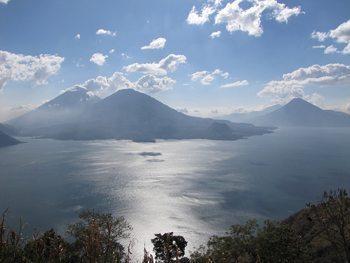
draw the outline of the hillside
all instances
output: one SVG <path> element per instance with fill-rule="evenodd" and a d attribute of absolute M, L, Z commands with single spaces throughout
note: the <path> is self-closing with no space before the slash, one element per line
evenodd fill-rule
<path fill-rule="evenodd" d="M 51 100 L 45 103 L 32 111 L 18 117 L 7 122 L 7 124 L 15 127 L 21 135 L 28 136 L 35 136 L 39 133 L 41 129 L 53 126 L 67 124 L 65 123 L 75 122 L 79 115 L 90 106 L 98 101 L 98 97 L 90 94 L 87 89 L 78 86 L 63 93 Z"/>
<path fill-rule="evenodd" d="M 148 141 L 156 139 L 204 139 L 233 140 L 249 136 L 263 134 L 271 131 L 268 129 L 254 126 L 250 124 L 236 124 L 226 121 L 220 121 L 211 119 L 194 117 L 188 116 L 173 109 L 151 97 L 143 93 L 130 89 L 125 89 L 119 91 L 104 99 L 91 104 L 83 109 L 76 115 L 72 114 L 63 120 L 55 121 L 57 118 L 51 117 L 58 115 L 54 110 L 46 111 L 48 117 L 51 114 L 50 121 L 45 121 L 46 126 L 38 124 L 38 120 L 42 119 L 40 115 L 43 109 L 49 106 L 44 105 L 33 112 L 28 114 L 31 117 L 25 116 L 25 126 L 21 118 L 10 122 L 10 123 L 23 130 L 29 130 L 31 135 L 63 139 L 83 140 L 96 139 L 129 139 L 137 141 Z M 64 112 L 71 112 L 65 106 Z"/>
<path fill-rule="evenodd" d="M 0 132 L 0 147 L 10 146 L 13 145 L 18 144 L 21 142 L 13 138 L 1 131 Z"/>
<path fill-rule="evenodd" d="M 295 98 L 288 103 L 284 106 L 278 109 L 266 114 L 257 117 L 253 119 L 253 123 L 263 125 L 270 125 L 282 127 L 285 126 L 292 127 L 290 126 L 301 127 L 350 127 L 350 115 L 340 112 L 333 111 L 329 110 L 324 110 L 304 100 L 299 98 Z"/>

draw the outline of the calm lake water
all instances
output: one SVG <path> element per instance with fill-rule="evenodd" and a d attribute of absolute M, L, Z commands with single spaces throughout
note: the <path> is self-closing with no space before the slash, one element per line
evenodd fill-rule
<path fill-rule="evenodd" d="M 43 230 L 53 227 L 62 233 L 66 231 L 66 224 L 76 221 L 78 212 L 89 207 L 99 211 L 108 211 L 116 215 L 123 215 L 133 226 L 133 237 L 136 253 L 142 253 L 144 244 L 151 251 L 150 241 L 154 233 L 173 231 L 177 234 L 183 235 L 189 242 L 188 249 L 206 242 L 208 236 L 224 232 L 233 223 L 241 223 L 250 218 L 265 219 L 269 218 L 281 219 L 303 207 L 307 202 L 319 200 L 324 190 L 335 189 L 340 186 L 350 189 L 350 129 L 343 128 L 281 129 L 272 134 L 235 141 L 186 140 L 176 141 L 159 141 L 155 143 L 136 143 L 128 141 L 107 140 L 103 141 L 61 141 L 46 139 L 36 139 L 20 138 L 27 143 L 0 149 L 0 211 L 10 208 L 9 221 L 13 224 L 18 223 L 20 215 L 26 224 L 27 234 L 35 228 Z"/>

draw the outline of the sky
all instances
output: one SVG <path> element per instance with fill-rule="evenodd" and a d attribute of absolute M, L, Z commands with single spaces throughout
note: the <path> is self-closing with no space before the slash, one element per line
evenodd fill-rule
<path fill-rule="evenodd" d="M 301 97 L 321 107 L 350 112 L 350 0 L 158 0 L 124 0 L 0 0 L 0 121 L 4 121 L 38 106 L 63 92 L 78 85 L 101 97 L 105 97 L 123 88 L 132 88 L 148 94 L 174 108 L 192 115 L 203 116 L 219 116 L 235 111 L 246 111 L 258 109 L 277 103 L 285 103 L 295 97 Z"/>

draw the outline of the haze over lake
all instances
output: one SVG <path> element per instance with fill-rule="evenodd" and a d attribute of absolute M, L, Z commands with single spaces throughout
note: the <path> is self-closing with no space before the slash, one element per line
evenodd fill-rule
<path fill-rule="evenodd" d="M 67 224 L 77 219 L 77 213 L 83 209 L 89 208 L 125 216 L 134 228 L 135 250 L 141 252 L 144 244 L 151 250 L 150 241 L 154 233 L 172 231 L 185 237 L 189 242 L 188 248 L 204 243 L 209 235 L 224 232 L 231 224 L 241 223 L 250 218 L 257 218 L 261 220 L 269 218 L 278 219 L 283 218 L 303 207 L 305 203 L 319 200 L 324 190 L 335 189 L 339 186 L 346 188 L 350 186 L 349 174 L 350 170 L 350 128 L 290 128 L 277 130 L 273 133 L 236 141 L 187 140 L 159 141 L 152 143 L 137 143 L 129 141 L 104 140 L 92 141 L 63 141 L 47 139 L 37 139 L 19 138 L 26 143 L 0 149 L 0 210 L 10 209 L 9 222 L 16 225 L 21 215 L 27 224 L 26 228 L 27 234 L 35 228 L 42 230 L 54 227 L 63 234 Z"/>

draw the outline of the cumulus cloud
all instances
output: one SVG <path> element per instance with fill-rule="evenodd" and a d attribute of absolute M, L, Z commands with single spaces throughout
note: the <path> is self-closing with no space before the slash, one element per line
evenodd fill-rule
<path fill-rule="evenodd" d="M 223 72 L 223 71 L 219 69 L 215 69 L 215 70 L 211 72 L 207 71 L 199 71 L 192 74 L 191 75 L 191 80 L 194 81 L 201 81 L 199 82 L 203 85 L 209 85 L 214 81 L 217 76 L 220 76 L 226 79 L 229 77 L 229 73 L 227 72 Z"/>
<path fill-rule="evenodd" d="M 304 91 L 305 87 L 310 86 L 327 86 L 350 85 L 350 65 L 338 64 L 316 65 L 318 64 L 305 68 L 300 68 L 290 73 L 285 74 L 282 76 L 282 80 L 274 80 L 267 83 L 263 89 L 258 94 L 258 96 L 271 98 L 274 102 L 286 102 L 293 98 L 302 97 L 310 100 L 319 99 L 320 98 L 318 94 L 307 95 Z"/>
<path fill-rule="evenodd" d="M 105 63 L 107 58 L 108 58 L 108 55 L 105 55 L 101 53 L 95 53 L 91 56 L 90 61 L 92 62 L 99 66 L 105 65 L 103 64 Z"/>
<path fill-rule="evenodd" d="M 253 5 L 247 8 L 248 9 L 244 9 L 239 5 L 245 0 L 236 0 L 230 3 L 229 3 L 222 9 L 218 12 L 215 18 L 215 24 L 226 24 L 226 28 L 228 32 L 241 31 L 245 32 L 252 36 L 258 37 L 263 34 L 262 20 L 262 16 L 264 12 L 270 12 L 271 17 L 275 19 L 277 22 L 282 23 L 282 22 L 287 23 L 290 17 L 298 15 L 302 13 L 301 7 L 295 7 L 289 8 L 284 3 L 280 3 L 276 0 L 254 0 L 250 3 Z"/>
<path fill-rule="evenodd" d="M 103 76 L 99 76 L 93 79 L 90 79 L 81 84 L 75 86 L 87 89 L 92 94 L 101 97 L 105 97 L 121 89 L 125 89 L 129 88 L 141 91 L 147 93 L 155 93 L 171 89 L 175 85 L 176 81 L 166 76 L 164 77 L 159 77 L 152 75 L 147 75 L 143 76 L 134 82 L 129 80 L 122 72 L 115 72 L 112 76 L 108 77 Z"/>
<path fill-rule="evenodd" d="M 176 83 L 176 81 L 166 76 L 164 77 L 160 77 L 160 78 L 153 75 L 145 75 L 136 81 L 135 86 L 136 90 L 137 90 L 148 93 L 159 93 L 157 92 L 168 90 L 172 88 Z"/>
<path fill-rule="evenodd" d="M 340 51 L 336 53 L 350 54 L 350 20 L 347 21 L 341 24 L 336 28 L 327 32 L 323 32 L 313 31 L 311 35 L 311 38 L 313 38 L 321 42 L 325 41 L 326 39 L 330 39 L 339 44 L 342 44 L 346 46 Z M 328 51 L 325 50 L 324 54 L 334 53 L 338 50 L 335 46 L 331 45 L 327 47 Z"/>
<path fill-rule="evenodd" d="M 221 31 L 214 31 L 216 32 L 212 32 L 210 35 L 210 36 L 212 39 L 217 38 L 219 38 L 221 35 Z"/>
<path fill-rule="evenodd" d="M 159 61 L 160 62 L 146 63 L 136 63 L 128 65 L 123 68 L 126 72 L 141 72 L 146 74 L 150 74 L 159 76 L 166 75 L 170 72 L 172 72 L 176 70 L 178 66 L 178 65 L 186 63 L 187 59 L 185 55 L 179 55 L 171 54 L 164 58 Z"/>
<path fill-rule="evenodd" d="M 0 51 L 0 91 L 2 90 L 8 81 L 33 81 L 37 85 L 42 85 L 46 84 L 49 77 L 57 73 L 61 67 L 61 65 L 65 58 L 55 55 L 42 54 L 38 56 L 32 56 L 12 53 L 5 51 Z"/>
<path fill-rule="evenodd" d="M 161 37 L 156 39 L 155 39 L 150 42 L 150 44 L 145 46 L 141 47 L 142 50 L 151 49 L 160 49 L 164 48 L 165 45 L 167 40 L 165 38 Z"/>
<path fill-rule="evenodd" d="M 116 36 L 116 32 L 113 32 L 109 30 L 103 29 L 99 29 L 96 31 L 96 35 L 105 35 L 114 37 Z"/>
<path fill-rule="evenodd" d="M 130 88 L 134 87 L 133 83 L 126 78 L 123 73 L 117 72 L 115 72 L 112 76 L 108 77 L 103 76 L 99 76 L 93 79 L 90 79 L 81 84 L 77 85 L 77 86 L 85 88 L 91 92 L 93 94 L 100 97 L 105 97 L 111 94 L 120 89 Z"/>
<path fill-rule="evenodd" d="M 237 81 L 235 82 L 222 85 L 221 84 L 221 88 L 235 88 L 243 86 L 245 86 L 249 85 L 249 82 L 246 80 L 240 80 L 242 81 Z"/>
<path fill-rule="evenodd" d="M 326 54 L 330 54 L 335 53 L 337 52 L 337 48 L 332 45 L 329 46 L 324 49 L 324 53 Z"/>
<path fill-rule="evenodd" d="M 76 34 L 74 38 L 78 40 L 80 40 L 81 36 L 79 33 L 77 34 Z"/>
<path fill-rule="evenodd" d="M 0 0 L 0 4 L 6 4 L 10 2 L 10 0 Z"/>
<path fill-rule="evenodd" d="M 209 5 L 205 5 L 199 13 L 195 6 L 193 6 L 189 14 L 188 13 L 187 22 L 188 24 L 197 25 L 202 25 L 209 21 L 210 16 L 215 12 L 215 8 L 213 6 Z"/>
<path fill-rule="evenodd" d="M 194 5 L 187 18 L 187 22 L 190 24 L 201 25 L 210 21 L 210 16 L 215 14 L 215 24 L 225 24 L 228 32 L 240 31 L 245 32 L 252 36 L 258 37 L 262 35 L 263 32 L 262 21 L 263 14 L 268 12 L 271 18 L 280 23 L 287 23 L 292 16 L 297 16 L 303 13 L 300 6 L 290 8 L 283 3 L 279 3 L 278 0 L 251 0 L 248 7 L 244 8 L 241 4 L 248 1 L 242 0 L 233 0 L 232 2 L 228 2 L 223 8 L 222 1 L 217 1 L 209 0 L 202 8 L 199 12 Z"/>

